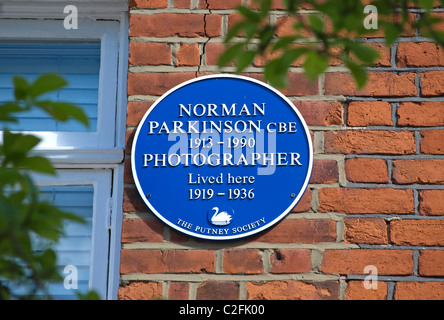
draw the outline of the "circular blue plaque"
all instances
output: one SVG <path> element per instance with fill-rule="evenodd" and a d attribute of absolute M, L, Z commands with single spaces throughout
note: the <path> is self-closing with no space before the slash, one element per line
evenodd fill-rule
<path fill-rule="evenodd" d="M 274 225 L 286 216 L 301 198 L 309 182 L 313 161 L 313 153 L 310 133 L 301 115 L 292 103 L 277 90 L 255 79 L 232 75 L 213 75 L 197 78 L 183 83 L 168 91 L 153 104 L 144 116 L 137 129 L 132 148 L 132 169 L 134 180 L 140 195 L 151 211 L 167 225 L 185 234 L 199 238 L 213 240 L 224 240 L 239 239 L 256 234 Z"/>

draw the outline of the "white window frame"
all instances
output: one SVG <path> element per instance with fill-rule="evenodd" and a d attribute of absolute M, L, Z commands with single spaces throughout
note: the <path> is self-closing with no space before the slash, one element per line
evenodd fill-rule
<path fill-rule="evenodd" d="M 44 139 L 36 152 L 49 158 L 57 170 L 57 177 L 35 175 L 37 183 L 43 186 L 82 184 L 94 184 L 94 214 L 97 220 L 96 226 L 107 223 L 108 241 L 108 250 L 100 251 L 105 244 L 93 245 L 94 254 L 107 254 L 107 271 L 98 275 L 97 270 L 104 270 L 98 261 L 93 261 L 90 286 L 98 290 L 102 299 L 117 299 L 120 277 L 120 261 L 123 193 L 124 151 L 126 128 L 126 116 L 127 102 L 126 85 L 128 62 L 128 0 L 77 0 L 76 5 L 79 10 L 78 30 L 64 30 L 63 19 L 67 16 L 63 11 L 64 6 L 72 3 L 61 1 L 27 0 L 12 0 L 2 4 L 0 12 L 0 41 L 9 39 L 14 40 L 101 40 L 101 54 L 98 114 L 97 133 L 86 132 L 79 133 L 59 132 L 30 132 Z M 103 171 L 108 172 L 107 179 L 103 177 Z M 104 232 L 102 227 L 98 236 Z"/>
<path fill-rule="evenodd" d="M 97 292 L 102 299 L 106 298 L 108 294 L 108 256 L 110 240 L 111 213 L 112 200 L 111 196 L 112 170 L 108 169 L 98 170 L 86 170 L 59 170 L 57 177 L 46 175 L 35 175 L 34 179 L 40 187 L 74 186 L 77 185 L 92 185 L 94 190 L 93 203 L 91 251 L 91 258 L 89 278 L 89 289 Z"/>
<path fill-rule="evenodd" d="M 0 20 L 0 41 L 14 40 L 27 41 L 39 40 L 44 41 L 100 41 L 101 47 L 99 81 L 97 132 L 56 132 L 34 131 L 29 132 L 41 138 L 42 142 L 36 147 L 40 150 L 65 151 L 92 149 L 112 149 L 115 145 L 114 129 L 116 122 L 117 78 L 117 71 L 119 47 L 119 37 L 120 27 L 118 21 L 85 21 L 81 23 L 82 30 L 66 30 L 63 26 L 63 21 L 57 20 Z"/>

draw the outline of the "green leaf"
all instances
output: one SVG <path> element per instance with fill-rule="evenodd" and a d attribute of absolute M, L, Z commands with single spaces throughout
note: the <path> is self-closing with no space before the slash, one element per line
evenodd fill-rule
<path fill-rule="evenodd" d="M 273 47 L 273 50 L 277 50 L 281 49 L 286 48 L 294 42 L 297 38 L 296 36 L 284 36 L 277 40 Z"/>
<path fill-rule="evenodd" d="M 18 122 L 15 116 L 11 115 L 12 113 L 21 112 L 25 110 L 16 103 L 12 102 L 8 102 L 0 106 L 0 121 L 7 122 L 14 122 L 14 123 Z"/>
<path fill-rule="evenodd" d="M 25 78 L 19 76 L 15 76 L 13 77 L 14 91 L 15 99 L 18 100 L 26 100 L 29 94 L 30 86 L 28 82 Z"/>
<path fill-rule="evenodd" d="M 249 23 L 246 21 L 241 21 L 230 27 L 224 40 L 225 43 L 227 43 L 235 37 L 237 37 L 242 29 L 246 28 L 244 27 Z"/>
<path fill-rule="evenodd" d="M 351 52 L 360 60 L 365 63 L 369 64 L 373 64 L 380 56 L 377 50 L 365 44 L 361 43 L 353 42 L 349 42 L 348 46 L 350 51 Z"/>
<path fill-rule="evenodd" d="M 262 17 L 261 16 L 259 13 L 252 10 L 244 6 L 238 6 L 236 9 L 239 13 L 250 21 L 257 23 L 261 22 Z"/>
<path fill-rule="evenodd" d="M 236 69 L 238 73 L 242 72 L 244 69 L 252 63 L 256 54 L 256 52 L 255 51 L 251 51 L 247 50 L 249 51 L 243 51 L 239 54 L 238 55 L 236 60 L 237 62 Z"/>
<path fill-rule="evenodd" d="M 68 116 L 77 120 L 83 124 L 87 127 L 89 127 L 89 119 L 83 109 L 73 104 L 64 102 L 54 102 L 52 106 L 56 108 L 63 109 L 68 115 Z"/>
<path fill-rule="evenodd" d="M 328 65 L 328 55 L 325 55 L 319 54 L 315 51 L 309 51 L 307 55 L 306 59 L 303 65 L 304 70 L 307 76 L 310 80 L 313 80 L 327 69 Z"/>
<path fill-rule="evenodd" d="M 385 41 L 387 45 L 391 45 L 400 35 L 402 31 L 402 27 L 399 25 L 395 24 L 388 22 L 390 23 L 381 23 L 381 25 L 384 25 L 385 37 Z"/>
<path fill-rule="evenodd" d="M 418 3 L 420 7 L 426 10 L 431 10 L 433 7 L 435 3 L 435 0 L 418 0 Z"/>
<path fill-rule="evenodd" d="M 86 126 L 90 125 L 89 124 L 89 120 L 87 116 L 83 110 L 79 107 L 69 103 L 63 102 L 54 102 L 47 100 L 38 101 L 34 104 L 39 107 L 45 111 L 57 120 L 62 121 L 67 121 L 68 119 L 73 118 L 79 121 Z"/>
<path fill-rule="evenodd" d="M 353 62 L 349 59 L 344 57 L 344 62 L 347 68 L 350 70 L 353 77 L 359 89 L 363 88 L 367 81 L 367 73 L 366 68 L 361 65 L 357 64 Z"/>
<path fill-rule="evenodd" d="M 272 0 L 262 0 L 260 1 L 261 9 L 261 15 L 264 17 L 266 17 L 271 9 L 272 4 Z"/>
<path fill-rule="evenodd" d="M 230 62 L 233 61 L 236 56 L 242 51 L 244 44 L 242 43 L 237 43 L 232 45 L 225 50 L 223 54 L 219 57 L 218 64 L 221 67 L 226 65 Z"/>
<path fill-rule="evenodd" d="M 321 17 L 317 14 L 309 14 L 308 17 L 309 24 L 313 31 L 317 33 L 322 33 L 324 30 L 324 23 Z"/>
<path fill-rule="evenodd" d="M 291 66 L 295 61 L 297 59 L 301 56 L 305 54 L 309 51 L 308 47 L 302 46 L 304 47 L 298 47 L 286 50 L 281 57 L 282 64 L 283 62 L 287 67 L 287 68 Z"/>
<path fill-rule="evenodd" d="M 6 129 L 4 132 L 3 150 L 6 157 L 10 157 L 14 155 L 20 155 L 20 156 L 24 155 L 37 145 L 41 141 L 39 138 L 32 135 L 27 135 L 20 133 L 13 133 Z"/>
<path fill-rule="evenodd" d="M 89 291 L 88 293 L 84 294 L 77 292 L 77 295 L 80 300 L 100 300 L 100 297 L 97 292 L 93 291 Z"/>
<path fill-rule="evenodd" d="M 269 81 L 272 85 L 278 88 L 283 88 L 287 86 L 288 85 L 288 81 L 287 76 L 288 66 L 284 65 L 280 59 L 276 59 L 269 62 L 265 65 L 264 72 L 265 79 Z"/>
<path fill-rule="evenodd" d="M 52 73 L 48 74 L 45 74 L 41 76 L 31 85 L 30 92 L 32 97 L 36 97 L 48 92 L 57 90 L 67 85 L 67 83 L 65 79 L 59 75 L 57 74 Z"/>
<path fill-rule="evenodd" d="M 19 161 L 18 162 L 17 164 L 28 169 L 32 171 L 54 175 L 55 174 L 55 170 L 50 161 L 46 158 L 38 156 L 31 156 L 33 157 L 28 157 L 23 159 Z"/>
<path fill-rule="evenodd" d="M 258 48 L 262 51 L 261 49 L 265 49 L 273 39 L 275 29 L 271 25 L 267 25 L 260 31 L 259 35 L 260 39 L 260 48 Z"/>

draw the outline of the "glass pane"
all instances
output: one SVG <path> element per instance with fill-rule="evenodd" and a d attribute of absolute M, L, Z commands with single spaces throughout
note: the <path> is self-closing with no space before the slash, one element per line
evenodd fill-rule
<path fill-rule="evenodd" d="M 41 197 L 47 201 L 51 202 L 64 211 L 72 213 L 82 217 L 85 223 L 69 222 L 64 226 L 65 234 L 56 245 L 37 236 L 33 236 L 33 250 L 43 250 L 51 248 L 56 252 L 57 260 L 57 266 L 60 275 L 65 279 L 59 282 L 47 283 L 45 292 L 38 292 L 37 295 L 40 299 L 46 299 L 48 294 L 52 299 L 61 300 L 68 300 L 77 299 L 77 293 L 87 294 L 89 287 L 91 260 L 92 230 L 94 189 L 92 185 L 78 186 L 41 187 Z M 16 295 L 27 295 L 26 286 L 9 283 L 10 290 Z"/>
<path fill-rule="evenodd" d="M 76 292 L 87 293 L 90 272 L 91 256 L 92 224 L 94 191 L 93 186 L 59 186 L 57 187 L 48 187 L 42 188 L 42 196 L 51 201 L 62 210 L 76 214 L 85 220 L 85 224 L 70 222 L 64 226 L 65 234 L 61 239 L 58 244 L 53 247 L 57 255 L 57 264 L 60 270 L 62 277 L 70 277 L 68 283 L 72 285 L 76 279 L 78 289 L 76 290 L 69 285 L 65 286 L 64 283 L 52 283 L 48 285 L 48 293 L 55 299 L 76 299 Z M 77 279 L 71 278 L 74 274 L 72 268 L 74 267 L 77 274 Z M 64 274 L 64 270 L 66 266 L 73 266 L 68 268 Z"/>
<path fill-rule="evenodd" d="M 54 120 L 44 112 L 36 109 L 26 113 L 18 113 L 19 120 L 18 124 L 8 124 L 9 130 L 81 132 L 97 130 L 98 102 L 98 91 L 100 64 L 100 43 L 96 42 L 75 43 L 27 42 L 9 42 L 0 44 L 0 104 L 13 99 L 12 79 L 14 75 L 24 76 L 29 81 L 33 81 L 40 75 L 44 73 L 57 73 L 63 76 L 68 82 L 68 86 L 58 91 L 49 93 L 41 97 L 56 101 L 73 103 L 83 108 L 90 121 L 90 127 L 86 128 L 76 121 L 60 122 Z"/>

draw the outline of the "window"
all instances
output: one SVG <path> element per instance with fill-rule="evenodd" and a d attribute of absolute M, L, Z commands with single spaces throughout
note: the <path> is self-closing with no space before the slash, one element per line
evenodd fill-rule
<path fill-rule="evenodd" d="M 79 1 L 79 6 L 88 4 L 86 15 L 88 19 L 79 20 L 79 30 L 66 30 L 63 25 L 63 5 L 35 1 L 32 5 L 6 4 L 0 14 L 0 103 L 12 98 L 12 75 L 21 75 L 32 81 L 41 73 L 54 72 L 59 73 L 69 82 L 68 86 L 47 97 L 52 100 L 75 103 L 84 109 L 90 120 L 90 127 L 86 128 L 76 122 L 60 123 L 40 112 L 34 110 L 22 116 L 14 127 L 8 126 L 12 130 L 28 132 L 40 137 L 42 141 L 35 152 L 49 158 L 57 169 L 57 176 L 35 175 L 35 180 L 41 187 L 42 195 L 68 211 L 79 214 L 89 222 L 85 225 L 71 224 L 65 226 L 66 235 L 55 248 L 58 255 L 58 266 L 63 277 L 63 268 L 68 265 L 76 266 L 78 273 L 78 291 L 83 293 L 92 288 L 104 299 L 117 299 L 120 259 L 121 207 L 123 192 L 123 163 L 125 134 L 127 51 L 127 2 L 114 0 L 108 8 L 106 0 L 98 2 Z M 55 299 L 73 299 L 76 292 L 65 288 L 63 283 L 50 283 L 47 290 Z M 48 244 L 36 242 L 36 246 L 43 246 Z M 79 7 L 79 17 L 82 11 Z"/>
<path fill-rule="evenodd" d="M 75 266 L 77 270 L 77 283 L 79 292 L 84 293 L 93 288 L 102 298 L 107 296 L 108 259 L 110 239 L 112 198 L 110 196 L 110 188 L 112 180 L 112 170 L 77 170 L 59 170 L 59 175 L 55 178 L 44 176 L 36 177 L 42 191 L 42 195 L 64 210 L 77 214 L 85 220 L 86 224 L 71 223 L 65 226 L 65 235 L 54 248 L 57 254 L 57 262 L 61 276 L 65 266 Z M 76 290 L 65 289 L 63 283 L 48 284 L 48 292 L 56 299 L 69 299 L 75 297 Z"/>
<path fill-rule="evenodd" d="M 66 149 L 75 150 L 90 148 L 109 149 L 115 146 L 117 88 L 119 43 L 120 26 L 119 22 L 109 21 L 85 22 L 81 25 L 84 30 L 79 32 L 64 29 L 62 21 L 10 20 L 0 20 L 0 88 L 2 95 L 1 100 L 7 99 L 12 93 L 10 80 L 13 74 L 23 75 L 30 79 L 34 78 L 39 74 L 47 72 L 58 72 L 65 76 L 70 83 L 68 88 L 59 91 L 57 99 L 75 102 L 85 107 L 87 113 L 93 121 L 90 130 L 86 131 L 80 127 L 72 127 L 68 124 L 53 130 L 58 124 L 50 124 L 46 128 L 46 123 L 39 120 L 40 114 L 33 114 L 27 119 L 23 119 L 19 125 L 26 131 L 32 132 L 44 140 L 37 148 L 44 150 Z M 113 108 L 115 112 L 108 112 Z"/>
<path fill-rule="evenodd" d="M 19 123 L 8 127 L 12 130 L 33 131 L 43 132 L 47 131 L 56 132 L 97 132 L 98 102 L 98 89 L 100 65 L 100 42 L 83 42 L 63 43 L 38 41 L 40 42 L 0 42 L 0 103 L 13 99 L 12 77 L 17 74 L 31 82 L 35 80 L 39 74 L 48 73 L 57 73 L 63 76 L 69 84 L 67 87 L 51 94 L 47 94 L 45 98 L 55 101 L 68 101 L 81 106 L 88 116 L 90 124 L 89 129 L 76 121 L 58 122 L 41 110 L 33 110 L 25 114 L 20 114 Z"/>

